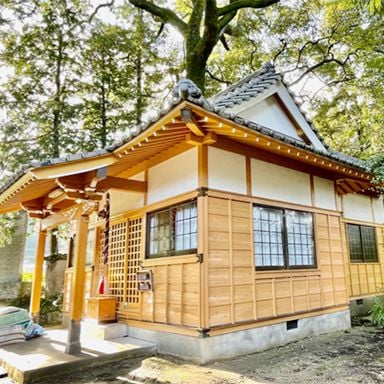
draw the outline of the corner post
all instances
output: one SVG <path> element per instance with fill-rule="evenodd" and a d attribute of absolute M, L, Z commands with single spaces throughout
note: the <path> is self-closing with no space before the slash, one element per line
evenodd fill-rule
<path fill-rule="evenodd" d="M 80 353 L 81 349 L 80 337 L 82 313 L 83 311 L 84 291 L 85 281 L 85 265 L 89 218 L 88 215 L 82 215 L 77 219 L 76 244 L 75 249 L 74 272 L 72 278 L 72 304 L 70 312 L 70 321 L 68 331 L 68 337 L 65 352 L 69 354 L 73 354 Z"/>
<path fill-rule="evenodd" d="M 45 248 L 46 236 L 46 231 L 42 229 L 41 223 L 39 223 L 38 236 L 36 252 L 34 273 L 32 285 L 30 305 L 30 314 L 34 322 L 39 322 L 40 309 L 42 282 L 43 268 Z"/>

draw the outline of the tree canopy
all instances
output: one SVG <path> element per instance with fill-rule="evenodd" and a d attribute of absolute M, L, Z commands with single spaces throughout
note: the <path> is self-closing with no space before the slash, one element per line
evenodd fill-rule
<path fill-rule="evenodd" d="M 184 77 L 192 79 L 208 97 L 257 69 L 266 61 L 272 62 L 310 115 L 330 146 L 345 153 L 365 159 L 384 150 L 383 128 L 384 82 L 384 21 L 382 0 L 297 0 L 160 0 L 76 0 L 72 1 L 50 0 L 4 0 L 0 6 L 0 62 L 2 70 L 0 77 L 0 175 L 2 179 L 30 161 L 104 147 L 145 119 L 149 110 L 159 108 L 176 81 Z M 1 228 L 8 228 L 11 220 L 6 217 L 7 223 Z"/>

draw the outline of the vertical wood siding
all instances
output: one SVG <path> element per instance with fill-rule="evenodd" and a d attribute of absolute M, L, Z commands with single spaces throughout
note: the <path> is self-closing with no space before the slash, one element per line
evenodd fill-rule
<path fill-rule="evenodd" d="M 210 197 L 208 204 L 208 286 L 209 308 L 209 327 L 232 324 L 255 320 L 262 320 L 327 308 L 348 303 L 343 259 L 344 255 L 340 217 L 327 214 L 314 214 L 317 268 L 302 270 L 255 271 L 253 251 L 252 203 Z"/>
<path fill-rule="evenodd" d="M 154 290 L 142 293 L 141 320 L 159 323 L 195 327 L 199 327 L 199 305 L 200 301 L 199 294 L 200 273 L 199 264 L 194 261 L 188 261 L 188 258 L 179 257 L 174 259 L 172 257 L 166 259 L 162 265 L 152 266 Z"/>
<path fill-rule="evenodd" d="M 380 227 L 376 227 L 377 248 L 379 261 L 374 263 L 359 263 L 351 262 L 348 252 L 346 252 L 345 259 L 348 287 L 348 291 L 350 298 L 356 298 L 378 294 L 382 294 L 384 290 L 384 232 L 384 228 Z M 346 229 L 346 225 L 342 225 L 344 248 L 348 249 Z"/>

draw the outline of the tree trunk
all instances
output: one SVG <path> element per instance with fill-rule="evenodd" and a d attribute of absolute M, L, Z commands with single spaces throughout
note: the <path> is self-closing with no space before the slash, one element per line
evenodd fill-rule
<path fill-rule="evenodd" d="M 143 73 L 142 52 L 142 48 L 141 43 L 144 39 L 143 32 L 143 27 L 142 10 L 138 8 L 138 12 L 136 20 L 136 31 L 137 29 L 136 37 L 140 43 L 137 45 L 136 68 L 136 104 L 135 108 L 136 112 L 136 121 L 137 125 L 140 125 L 142 121 L 143 105 L 143 101 L 142 78 Z"/>
<path fill-rule="evenodd" d="M 108 131 L 107 122 L 107 103 L 106 90 L 104 84 L 102 84 L 101 87 L 101 126 L 100 139 L 101 147 L 104 148 L 107 144 L 107 135 Z"/>
<path fill-rule="evenodd" d="M 186 62 L 187 78 L 193 81 L 202 92 L 204 95 L 205 87 L 205 72 L 207 60 L 201 57 L 199 53 L 191 52 L 187 57 Z"/>
<path fill-rule="evenodd" d="M 0 262 L 1 266 L 0 271 L 0 300 L 12 299 L 16 299 L 19 295 L 21 291 L 21 287 L 22 275 L 24 256 L 26 236 L 27 234 L 28 220 L 26 212 L 22 211 L 16 221 L 16 230 L 12 237 L 12 241 L 3 248 L 0 249 Z"/>
<path fill-rule="evenodd" d="M 55 86 L 56 87 L 55 91 L 53 113 L 52 136 L 51 142 L 52 154 L 50 154 L 54 157 L 60 157 L 60 129 L 62 108 L 61 103 L 61 96 L 62 91 L 61 82 L 62 67 L 63 53 L 63 38 L 61 33 L 59 33 L 58 40 L 58 48 L 56 60 Z"/>

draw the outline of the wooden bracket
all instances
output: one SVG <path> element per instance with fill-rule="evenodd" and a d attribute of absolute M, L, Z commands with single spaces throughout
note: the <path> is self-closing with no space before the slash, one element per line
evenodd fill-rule
<path fill-rule="evenodd" d="M 141 181 L 121 178 L 109 176 L 97 183 L 97 191 L 106 191 L 111 188 L 128 191 L 147 193 L 147 181 Z"/>
<path fill-rule="evenodd" d="M 205 133 L 203 129 L 200 125 L 195 118 L 191 109 L 189 108 L 182 108 L 180 111 L 180 115 L 182 120 L 186 125 L 195 135 L 199 136 L 203 136 L 206 134 Z"/>
<path fill-rule="evenodd" d="M 186 141 L 188 144 L 198 146 L 203 144 L 208 145 L 213 144 L 217 142 L 217 135 L 213 132 L 209 132 L 209 133 L 203 136 L 198 136 L 192 133 L 188 133 L 186 136 Z"/>

